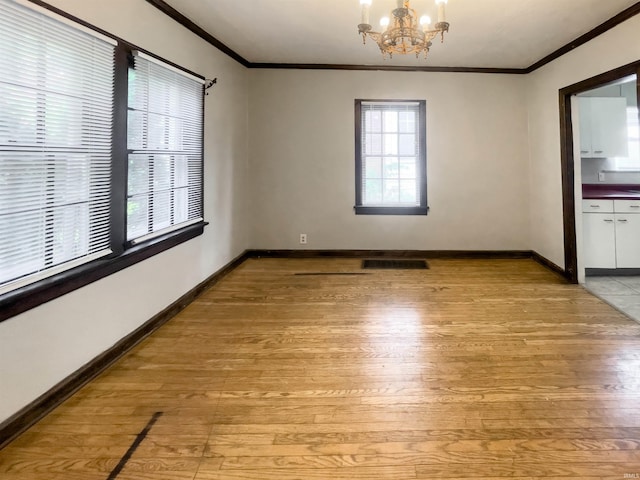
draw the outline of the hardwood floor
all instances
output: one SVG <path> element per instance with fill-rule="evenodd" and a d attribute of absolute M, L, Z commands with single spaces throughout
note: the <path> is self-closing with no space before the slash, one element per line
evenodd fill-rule
<path fill-rule="evenodd" d="M 98 379 L 96 379 L 0 453 L 1 480 L 226 480 L 521 479 L 609 479 L 640 478 L 640 326 L 576 285 L 570 285 L 532 260 L 430 260 L 431 270 L 361 270 L 357 259 L 252 259 L 243 264 Z M 162 413 L 117 475 L 111 474 L 156 411 Z"/>

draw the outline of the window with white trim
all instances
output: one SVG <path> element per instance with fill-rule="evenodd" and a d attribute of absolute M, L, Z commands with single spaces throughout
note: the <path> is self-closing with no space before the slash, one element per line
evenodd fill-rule
<path fill-rule="evenodd" d="M 10 1 L 1 1 L 0 6 L 0 293 L 89 261 L 110 254 L 110 203 L 114 82 L 114 51 L 116 42 L 97 34 L 69 26 L 38 11 Z"/>
<path fill-rule="evenodd" d="M 426 157 L 426 102 L 422 100 L 410 101 L 388 100 L 355 100 L 356 128 L 355 142 L 356 146 L 356 196 L 355 213 L 361 214 L 426 215 L 428 210 L 427 204 Z"/>

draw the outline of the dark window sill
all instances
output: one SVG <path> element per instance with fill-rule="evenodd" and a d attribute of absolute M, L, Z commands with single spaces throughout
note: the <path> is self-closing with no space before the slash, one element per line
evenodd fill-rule
<path fill-rule="evenodd" d="M 202 234 L 207 223 L 201 222 L 153 239 L 129 249 L 117 256 L 100 259 L 50 277 L 36 283 L 28 285 L 0 296 L 0 322 L 94 282 L 196 237 Z"/>
<path fill-rule="evenodd" d="M 357 215 L 427 215 L 430 207 L 382 207 L 360 206 L 355 206 L 354 210 Z"/>

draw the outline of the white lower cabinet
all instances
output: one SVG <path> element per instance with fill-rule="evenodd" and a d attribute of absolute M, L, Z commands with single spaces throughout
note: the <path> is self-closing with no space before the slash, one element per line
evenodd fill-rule
<path fill-rule="evenodd" d="M 615 213 L 616 253 L 616 268 L 636 268 L 640 267 L 640 214 L 619 214 Z"/>
<path fill-rule="evenodd" d="M 639 202 L 632 200 L 602 200 L 583 200 L 584 263 L 586 268 L 640 268 L 640 212 L 636 213 Z"/>
<path fill-rule="evenodd" d="M 613 213 L 583 213 L 583 220 L 584 244 L 584 260 L 586 268 L 616 268 L 616 252 L 615 219 Z"/>

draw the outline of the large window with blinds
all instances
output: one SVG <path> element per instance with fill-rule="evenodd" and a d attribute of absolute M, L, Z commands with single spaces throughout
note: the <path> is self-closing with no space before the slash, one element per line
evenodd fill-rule
<path fill-rule="evenodd" d="M 0 293 L 82 263 L 110 254 L 110 207 L 114 65 L 115 41 L 85 30 L 72 27 L 17 3 L 2 1 L 0 7 Z"/>
<path fill-rule="evenodd" d="M 202 110 L 203 92 L 201 80 L 176 69 L 140 52 L 135 52 L 133 63 L 129 70 L 128 157 L 127 239 L 135 243 L 181 227 L 185 225 L 202 221 Z"/>
<path fill-rule="evenodd" d="M 0 0 L 0 320 L 98 279 L 203 233 L 203 78 L 130 45 L 25 0 Z"/>
<path fill-rule="evenodd" d="M 356 130 L 355 134 L 356 156 L 356 199 L 355 214 L 427 215 L 427 202 L 426 153 L 426 102 L 422 100 L 411 101 L 385 100 L 355 100 Z"/>

